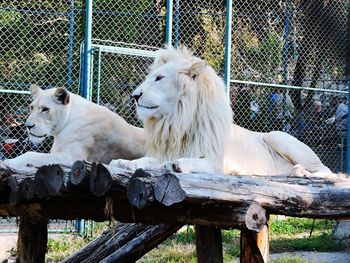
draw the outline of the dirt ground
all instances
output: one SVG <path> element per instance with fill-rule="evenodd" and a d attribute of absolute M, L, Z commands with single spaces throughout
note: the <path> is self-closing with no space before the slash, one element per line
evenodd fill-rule
<path fill-rule="evenodd" d="M 17 233 L 0 233 L 0 262 L 2 262 L 8 259 L 10 255 L 9 251 L 13 248 L 16 247 L 17 239 Z"/>
<path fill-rule="evenodd" d="M 300 258 L 304 260 L 307 260 L 307 262 L 326 263 L 350 263 L 350 251 L 334 252 L 303 252 L 297 251 L 299 252 L 291 252 L 281 253 L 271 254 L 270 256 L 270 260 L 274 260 L 278 259 L 282 257 L 292 257 L 290 258 L 296 257 Z"/>

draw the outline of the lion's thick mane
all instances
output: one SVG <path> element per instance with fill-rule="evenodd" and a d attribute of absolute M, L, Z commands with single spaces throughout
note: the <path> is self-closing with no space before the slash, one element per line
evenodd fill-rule
<path fill-rule="evenodd" d="M 225 138 L 229 137 L 230 127 L 232 120 L 232 112 L 226 95 L 223 81 L 210 66 L 206 65 L 200 70 L 195 70 L 199 63 L 206 63 L 193 55 L 186 49 L 178 50 L 171 48 L 159 51 L 151 70 L 170 62 L 175 62 L 177 78 L 177 83 L 178 87 L 168 87 L 171 89 L 183 90 L 185 92 L 179 96 L 176 106 L 171 114 L 160 118 L 149 118 L 144 124 L 147 136 L 148 150 L 148 155 L 156 157 L 162 160 L 174 160 L 178 158 L 207 158 L 221 165 L 223 161 Z M 183 73 L 191 75 L 192 79 L 183 75 Z"/>

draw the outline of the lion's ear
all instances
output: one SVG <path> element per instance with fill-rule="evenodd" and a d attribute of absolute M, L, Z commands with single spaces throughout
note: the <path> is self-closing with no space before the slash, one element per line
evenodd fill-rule
<path fill-rule="evenodd" d="M 30 94 L 34 100 L 36 96 L 37 97 L 38 94 L 42 92 L 42 89 L 40 88 L 41 87 L 35 84 L 31 84 L 29 88 Z"/>
<path fill-rule="evenodd" d="M 153 63 L 150 67 L 151 71 L 153 69 L 155 69 L 167 63 L 168 61 L 168 57 L 166 55 L 162 55 L 157 57 L 156 57 Z"/>
<path fill-rule="evenodd" d="M 202 74 L 207 66 L 207 62 L 204 60 L 200 60 L 195 62 L 189 67 L 189 68 L 182 71 L 181 72 L 186 74 L 193 79 L 194 79 L 198 76 Z"/>
<path fill-rule="evenodd" d="M 53 96 L 54 102 L 55 100 L 58 104 L 62 104 L 65 105 L 69 103 L 70 97 L 69 92 L 64 88 L 57 88 Z"/>

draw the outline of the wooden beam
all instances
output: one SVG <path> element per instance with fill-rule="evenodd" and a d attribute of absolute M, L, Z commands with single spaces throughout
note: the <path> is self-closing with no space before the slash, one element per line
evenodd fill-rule
<path fill-rule="evenodd" d="M 222 263 L 223 261 L 222 241 L 221 230 L 220 228 L 211 227 L 205 226 L 197 225 L 195 226 L 196 240 L 197 262 L 200 263 Z"/>
<path fill-rule="evenodd" d="M 29 212 L 29 215 L 24 215 L 20 217 L 17 252 L 17 257 L 16 261 L 20 263 L 38 263 L 45 262 L 45 256 L 47 245 L 47 235 L 48 233 L 47 228 L 48 220 L 42 217 L 37 213 L 33 211 Z M 37 214 L 33 217 L 33 213 Z"/>
<path fill-rule="evenodd" d="M 241 230 L 240 241 L 240 263 L 265 263 L 269 262 L 269 227 L 267 223 L 259 233 L 258 233 L 247 230 Z"/>
<path fill-rule="evenodd" d="M 327 178 L 314 177 L 306 178 L 282 176 L 231 176 L 208 174 L 173 174 L 167 173 L 156 180 L 154 187 L 154 195 L 157 201 L 167 206 L 170 206 L 177 203 L 186 204 L 200 204 L 204 202 L 209 202 L 219 204 L 241 204 L 254 202 L 259 204 L 271 213 L 300 217 L 325 218 L 350 218 L 350 182 L 350 178 L 339 177 Z"/>
<path fill-rule="evenodd" d="M 85 246 L 61 262 L 64 263 L 80 263 L 99 262 L 115 252 L 119 253 L 119 259 L 121 259 L 121 253 L 125 259 L 129 259 L 135 261 L 169 236 L 178 230 L 182 226 L 160 226 L 137 224 L 133 224 L 117 223 L 116 225 Z M 148 236 L 147 241 L 151 241 L 151 243 L 146 243 L 141 246 L 134 244 L 138 243 L 142 243 L 145 233 L 152 233 L 152 237 Z"/>
<path fill-rule="evenodd" d="M 177 231 L 181 226 L 177 225 L 155 225 L 157 226 L 152 226 L 138 235 L 138 236 L 118 249 L 113 253 L 99 262 L 102 263 L 113 263 L 111 262 L 125 263 L 134 262 L 147 252 L 155 247 L 166 239 L 171 235 Z"/>
<path fill-rule="evenodd" d="M 175 205 L 170 207 L 166 207 L 159 205 L 142 209 L 136 209 L 125 203 L 117 201 L 113 205 L 113 216 L 118 220 L 124 222 L 141 222 L 145 224 L 156 224 L 160 223 L 169 224 L 182 224 L 203 225 L 224 228 L 230 228 L 243 229 L 247 228 L 257 232 L 261 230 L 266 221 L 265 210 L 260 205 L 255 204 L 233 207 L 210 204 L 196 205 L 189 206 Z"/>

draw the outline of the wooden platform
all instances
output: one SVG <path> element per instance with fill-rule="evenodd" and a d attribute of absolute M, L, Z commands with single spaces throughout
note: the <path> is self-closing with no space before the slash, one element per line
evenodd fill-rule
<path fill-rule="evenodd" d="M 350 219 L 350 179 L 344 177 L 316 178 L 300 178 L 284 176 L 265 177 L 251 176 L 234 176 L 199 174 L 179 174 L 162 171 L 130 171 L 118 169 L 103 164 L 78 161 L 71 167 L 63 167 L 56 165 L 41 167 L 34 173 L 32 168 L 27 171 L 9 171 L 0 162 L 0 216 L 20 216 L 19 244 L 17 254 L 18 262 L 44 262 L 47 238 L 47 219 L 89 219 L 97 221 L 104 221 L 112 218 L 129 224 L 115 232 L 123 245 L 115 251 L 110 247 L 104 251 L 100 251 L 98 261 L 109 262 L 124 262 L 125 258 L 136 260 L 176 231 L 184 224 L 196 224 L 197 254 L 198 262 L 222 262 L 221 229 L 226 228 L 241 229 L 241 262 L 268 262 L 269 240 L 268 218 L 269 214 L 277 214 L 301 217 L 343 219 Z M 79 262 L 79 255 L 96 262 L 96 255 L 87 252 L 97 250 L 92 245 L 67 258 L 66 262 Z M 109 243 L 117 237 L 110 233 Z M 137 228 L 139 236 L 134 235 Z M 107 242 L 101 238 L 100 242 Z"/>

